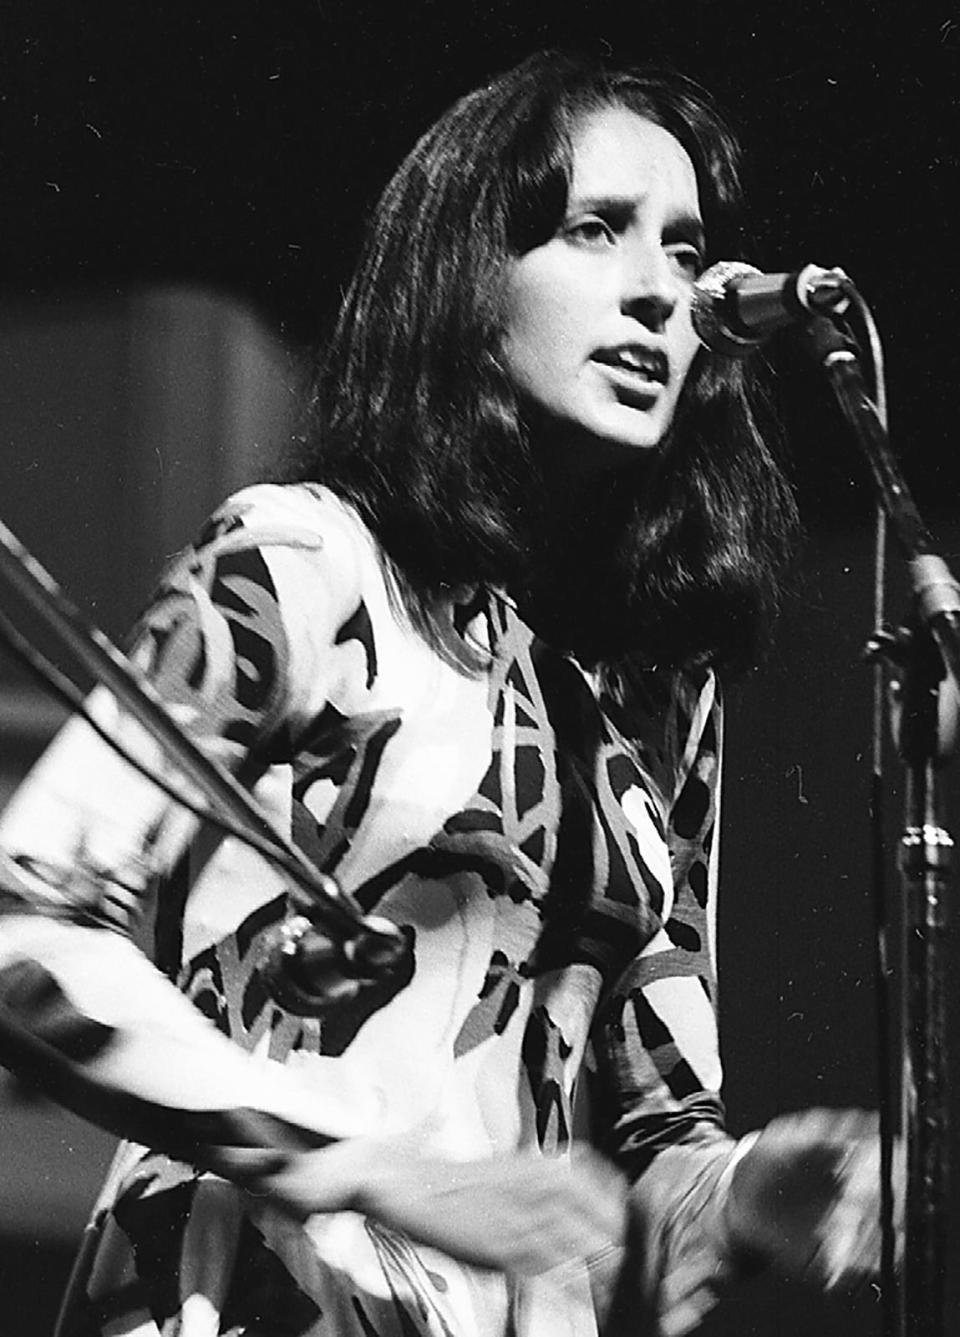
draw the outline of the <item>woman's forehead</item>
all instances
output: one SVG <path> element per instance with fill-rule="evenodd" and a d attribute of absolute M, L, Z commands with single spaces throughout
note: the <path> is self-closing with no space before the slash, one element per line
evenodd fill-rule
<path fill-rule="evenodd" d="M 631 197 L 665 191 L 683 201 L 687 208 L 696 206 L 698 193 L 696 173 L 689 154 L 672 133 L 652 120 L 623 106 L 610 106 L 586 113 L 574 127 L 571 139 L 571 196 L 588 198 L 599 197 L 610 194 Z"/>

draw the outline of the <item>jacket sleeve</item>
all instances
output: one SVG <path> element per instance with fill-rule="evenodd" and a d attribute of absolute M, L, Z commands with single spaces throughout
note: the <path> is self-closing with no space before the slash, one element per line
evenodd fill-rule
<path fill-rule="evenodd" d="M 651 866 L 670 866 L 670 889 L 660 926 L 605 1001 L 594 1030 L 601 1121 L 598 1134 L 601 1147 L 626 1172 L 631 1182 L 632 1241 L 620 1303 L 634 1313 L 639 1303 L 657 1337 L 676 1337 L 695 1328 L 739 1264 L 732 1254 L 723 1218 L 725 1191 L 739 1148 L 725 1131 L 716 1014 L 715 919 L 721 731 L 721 709 L 716 684 L 710 676 L 697 685 L 678 679 L 669 707 L 666 734 L 671 755 L 672 793 L 665 796 L 663 840 L 668 848 L 651 852 Z M 650 827 L 647 839 L 661 839 Z"/>
<path fill-rule="evenodd" d="M 229 1144 L 268 1148 L 313 1146 L 349 1130 L 347 1111 L 338 1107 L 335 1089 L 321 1102 L 281 1065 L 247 1054 L 221 1034 L 137 948 L 138 929 L 156 882 L 189 850 L 199 822 L 119 757 L 79 716 L 66 725 L 14 797 L 0 824 L 0 1062 L 22 1073 L 57 1100 L 116 1133 L 216 1169 L 216 1146 Z M 337 632 L 356 610 L 359 582 L 356 562 L 342 524 L 318 528 L 317 498 L 303 490 L 263 486 L 240 493 L 215 515 L 196 544 L 172 563 L 133 638 L 131 654 L 185 732 L 209 755 L 250 785 L 289 744 L 290 729 L 318 712 L 325 697 L 351 669 L 337 647 Z M 98 721 L 154 772 L 183 788 L 143 729 L 98 688 L 88 702 Z M 264 863 L 261 876 L 283 893 L 282 877 Z"/>

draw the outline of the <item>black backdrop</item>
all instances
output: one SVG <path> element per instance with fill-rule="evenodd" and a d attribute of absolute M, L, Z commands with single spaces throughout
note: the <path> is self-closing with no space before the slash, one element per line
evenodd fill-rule
<path fill-rule="evenodd" d="M 235 0 L 71 6 L 46 0 L 3 0 L 0 52 L 0 284 L 15 299 L 173 279 L 212 285 L 251 302 L 294 343 L 309 340 L 329 317 L 353 259 L 366 211 L 394 164 L 436 113 L 479 80 L 544 44 L 587 48 L 622 60 L 665 60 L 701 80 L 719 96 L 746 141 L 758 265 L 789 269 L 811 260 L 846 267 L 875 312 L 886 346 L 893 437 L 918 500 L 953 556 L 960 551 L 960 456 L 952 432 L 960 369 L 954 334 L 960 27 L 960 16 L 947 4 L 796 3 L 640 0 L 551 6 L 484 0 L 472 6 L 417 0 L 391 6 L 369 0 Z M 768 346 L 808 530 L 803 568 L 766 670 L 733 692 L 727 770 L 721 992 L 731 1125 L 740 1132 L 780 1110 L 813 1104 L 873 1104 L 875 1005 L 865 811 L 870 689 L 859 654 L 870 625 L 870 496 L 866 474 L 825 391 L 786 335 Z M 838 1308 L 798 1288 L 761 1284 L 724 1308 L 707 1328 L 739 1337 L 852 1336 L 879 1331 L 875 1295 Z M 898 784 L 893 778 L 888 825 L 896 831 Z"/>
<path fill-rule="evenodd" d="M 628 60 L 654 58 L 678 66 L 713 89 L 741 129 L 750 151 L 748 176 L 760 266 L 778 270 L 813 261 L 844 266 L 870 301 L 886 338 L 896 424 L 919 498 L 936 506 L 957 495 L 960 466 L 949 419 L 960 368 L 952 327 L 957 288 L 951 254 L 960 214 L 955 187 L 958 147 L 960 10 L 945 2 L 686 0 L 525 1 L 363 0 L 147 0 L 71 6 L 59 0 L 3 0 L 0 52 L 0 274 L 9 292 L 145 277 L 198 278 L 253 298 L 295 337 L 309 337 L 328 315 L 355 252 L 363 215 L 394 164 L 436 113 L 474 83 L 541 45 L 570 45 Z M 857 467 L 838 459 L 832 416 L 810 405 L 804 375 L 795 391 L 789 350 L 781 383 L 804 430 L 800 481 L 821 507 L 844 513 L 855 502 Z"/>

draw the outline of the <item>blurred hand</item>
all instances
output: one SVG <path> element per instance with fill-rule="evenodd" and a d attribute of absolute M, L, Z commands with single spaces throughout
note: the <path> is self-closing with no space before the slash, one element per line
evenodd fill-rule
<path fill-rule="evenodd" d="M 727 1220 L 736 1242 L 760 1256 L 783 1275 L 807 1280 L 826 1288 L 855 1285 L 879 1273 L 881 1249 L 878 1116 L 866 1112 L 815 1109 L 774 1119 L 762 1132 L 734 1169 L 727 1209 Z"/>
<path fill-rule="evenodd" d="M 242 1182 L 250 1192 L 266 1194 L 302 1219 L 316 1212 L 359 1211 L 465 1262 L 519 1276 L 537 1274 L 583 1262 L 589 1267 L 611 1272 L 618 1271 L 627 1229 L 627 1182 L 607 1161 L 584 1147 L 567 1160 L 517 1153 L 476 1161 L 459 1162 L 421 1155 L 410 1138 L 374 1139 L 345 1140 L 323 1150 L 290 1156 L 282 1167 L 245 1173 L 242 1150 L 219 1156 L 221 1171 Z"/>

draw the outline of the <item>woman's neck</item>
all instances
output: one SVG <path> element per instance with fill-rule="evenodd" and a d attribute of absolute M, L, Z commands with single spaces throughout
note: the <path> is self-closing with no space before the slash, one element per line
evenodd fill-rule
<path fill-rule="evenodd" d="M 621 621 L 630 584 L 629 558 L 624 540 L 639 481 L 635 469 L 583 476 L 574 483 L 558 471 L 550 473 L 537 500 L 529 563 L 521 586 L 510 591 L 526 621 L 541 637 L 560 648 L 572 650 L 590 660 L 595 650 L 609 640 L 610 623 Z"/>

